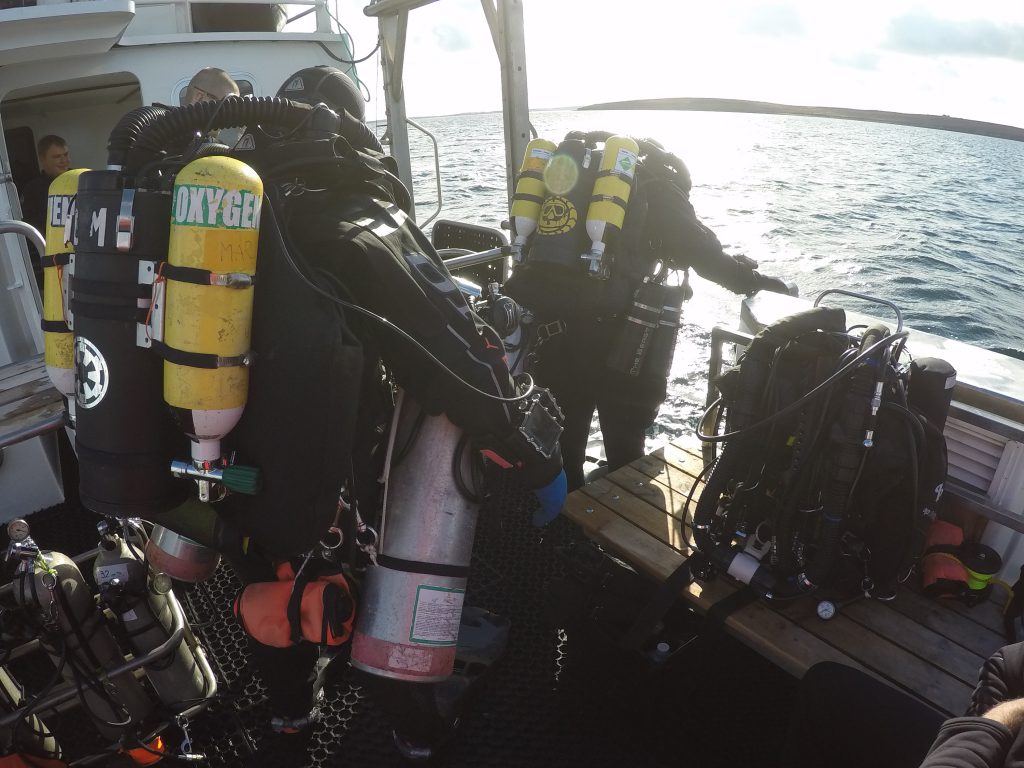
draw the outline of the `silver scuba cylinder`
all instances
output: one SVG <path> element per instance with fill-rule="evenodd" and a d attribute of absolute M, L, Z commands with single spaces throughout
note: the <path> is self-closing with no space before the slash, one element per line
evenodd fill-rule
<path fill-rule="evenodd" d="M 151 651 L 167 641 L 173 624 L 173 613 L 177 600 L 171 589 L 171 579 L 164 574 L 152 572 L 119 535 L 108 533 L 103 536 L 94 565 L 94 575 L 101 599 L 113 612 L 128 638 L 133 652 L 137 657 Z M 202 670 L 184 637 L 173 653 L 143 669 L 161 701 L 174 712 L 182 710 L 209 694 Z"/>
<path fill-rule="evenodd" d="M 444 416 L 426 416 L 416 434 L 412 433 L 421 408 L 403 394 L 397 406 L 389 451 L 384 510 L 377 563 L 368 572 L 353 639 L 351 662 L 356 668 L 375 675 L 412 682 L 434 682 L 447 678 L 453 670 L 462 610 L 479 505 L 461 493 L 452 470 L 455 463 L 463 478 L 469 478 L 470 450 L 457 457 L 463 432 Z M 404 445 L 412 441 L 402 460 L 392 464 L 394 444 Z"/>
<path fill-rule="evenodd" d="M 42 551 L 31 561 L 26 560 L 14 579 L 14 597 L 20 605 L 38 612 L 48 638 L 44 644 L 54 663 L 60 665 L 63 657 L 62 674 L 67 681 L 79 688 L 83 704 L 103 737 L 114 742 L 127 730 L 141 723 L 152 712 L 153 704 L 131 672 L 112 677 L 107 683 L 97 685 L 90 679 L 108 668 L 124 663 L 125 659 L 101 612 L 95 604 L 92 593 L 77 565 L 63 553 Z"/>

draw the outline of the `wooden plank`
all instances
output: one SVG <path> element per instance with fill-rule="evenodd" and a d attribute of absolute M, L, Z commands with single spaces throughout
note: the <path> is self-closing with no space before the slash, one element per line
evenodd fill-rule
<path fill-rule="evenodd" d="M 1003 630 L 1003 617 L 1002 610 L 1006 597 L 1006 591 L 996 588 L 993 592 L 993 598 L 974 606 L 969 606 L 958 600 L 944 600 L 943 603 L 949 610 L 994 632 L 1002 634 Z"/>
<path fill-rule="evenodd" d="M 840 649 L 851 649 L 858 660 L 890 682 L 926 701 L 947 714 L 961 714 L 969 702 L 973 686 L 949 673 L 942 667 L 931 664 L 855 621 L 841 614 L 828 621 L 822 621 L 815 614 L 813 600 L 797 602 L 783 608 L 784 613 L 810 633 Z"/>
<path fill-rule="evenodd" d="M 631 465 L 620 469 L 606 476 L 608 480 L 621 488 L 623 492 L 633 494 L 665 513 L 679 520 L 683 518 L 684 511 L 693 478 L 686 478 L 685 484 L 680 484 L 680 478 L 675 477 L 676 483 L 666 481 L 673 479 L 665 476 L 651 477 L 635 469 Z M 699 488 L 694 491 L 690 506 L 690 516 L 700 496 Z"/>
<path fill-rule="evenodd" d="M 45 373 L 45 364 L 44 355 L 41 353 L 16 363 L 11 363 L 0 367 L 0 390 L 7 388 L 3 382 L 20 377 L 28 373 L 33 373 L 41 368 Z"/>
<path fill-rule="evenodd" d="M 985 658 L 1007 642 L 1001 633 L 993 631 L 952 611 L 942 602 L 928 597 L 908 588 L 898 590 L 896 599 L 888 603 L 889 607 L 913 619 L 926 628 L 952 641 Z"/>
<path fill-rule="evenodd" d="M 810 666 L 820 661 L 833 661 L 861 669 L 866 669 L 858 661 L 829 643 L 824 642 L 761 602 L 755 602 L 730 615 L 725 622 L 725 628 L 732 635 L 794 676 L 800 677 Z M 681 563 L 683 558 L 681 554 L 653 538 L 589 496 L 578 491 L 568 497 L 564 513 L 582 527 L 589 535 L 615 554 L 633 565 L 642 573 L 658 581 L 665 580 Z M 711 582 L 692 584 L 680 595 L 703 614 L 718 600 L 732 593 L 736 588 L 721 578 Z"/>
<path fill-rule="evenodd" d="M 947 672 L 972 687 L 977 680 L 978 673 L 985 659 L 982 655 L 972 652 L 948 638 L 929 629 L 879 601 L 861 600 L 842 607 L 842 613 L 860 624 L 931 664 Z"/>
<path fill-rule="evenodd" d="M 53 386 L 44 368 L 41 375 L 0 391 L 0 408 L 18 404 L 18 403 L 41 395 L 49 398 L 50 401 L 61 398 L 60 394 Z M 21 411 L 26 409 L 17 408 Z"/>
<path fill-rule="evenodd" d="M 582 493 L 640 529 L 660 542 L 680 551 L 687 549 L 680 527 L 679 521 L 669 516 L 663 511 L 630 493 L 606 478 L 601 478 L 581 488 Z"/>

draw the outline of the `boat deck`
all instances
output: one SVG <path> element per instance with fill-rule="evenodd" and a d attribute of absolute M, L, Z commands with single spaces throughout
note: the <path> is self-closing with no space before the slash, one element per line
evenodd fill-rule
<path fill-rule="evenodd" d="M 65 405 L 63 398 L 50 382 L 42 353 L 24 361 L 0 367 L 0 449 L 42 434 L 54 431 L 66 423 Z"/>
<path fill-rule="evenodd" d="M 813 663 L 829 660 L 860 668 L 920 699 L 946 715 L 962 715 L 984 659 L 1004 644 L 1000 606 L 992 601 L 970 608 L 958 602 L 933 600 L 905 585 L 892 602 L 861 599 L 842 606 L 831 620 L 821 620 L 816 614 L 817 597 L 811 597 L 779 606 L 758 600 L 729 615 L 725 622 L 726 631 L 788 673 L 800 678 Z M 572 493 L 564 513 L 586 531 L 587 535 L 652 579 L 663 580 L 677 568 L 689 550 L 683 536 L 682 517 L 688 494 L 704 464 L 698 449 L 673 443 Z M 738 588 L 728 577 L 719 576 L 708 582 L 694 582 L 680 596 L 702 614 Z"/>

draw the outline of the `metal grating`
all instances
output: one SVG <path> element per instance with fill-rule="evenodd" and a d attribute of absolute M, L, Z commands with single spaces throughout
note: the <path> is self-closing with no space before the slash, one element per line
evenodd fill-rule
<path fill-rule="evenodd" d="M 532 499 L 508 487 L 485 503 L 478 529 L 467 602 L 511 618 L 512 630 L 506 654 L 493 669 L 474 706 L 463 719 L 454 740 L 428 765 L 517 768 L 625 765 L 656 768 L 692 763 L 715 767 L 777 755 L 796 684 L 791 678 L 727 638 L 717 637 L 705 646 L 700 659 L 686 658 L 657 672 L 582 629 L 567 629 L 545 605 L 551 582 L 564 574 L 565 566 L 554 551 L 580 535 L 573 525 L 562 518 L 541 532 L 528 525 Z M 185 601 L 224 690 L 234 695 L 218 702 L 191 726 L 194 745 L 216 767 L 281 766 L 286 768 L 408 765 L 392 744 L 390 722 L 345 668 L 327 688 L 322 718 L 306 742 L 286 741 L 265 731 L 269 717 L 260 680 L 248 666 L 245 637 L 229 612 L 239 585 L 232 573 L 222 566 L 213 579 L 188 593 Z M 61 507 L 33 517 L 34 535 L 45 546 L 75 552 L 94 546 L 94 515 Z M 76 727 L 73 712 L 55 728 L 73 757 L 97 746 L 94 736 L 70 737 L 64 728 Z M 179 735 L 168 733 L 168 744 L 176 747 Z"/>

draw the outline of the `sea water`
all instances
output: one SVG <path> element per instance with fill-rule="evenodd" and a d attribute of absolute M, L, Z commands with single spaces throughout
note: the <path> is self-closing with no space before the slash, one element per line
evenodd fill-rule
<path fill-rule="evenodd" d="M 687 162 L 693 181 L 692 202 L 700 218 L 715 231 L 728 253 L 747 255 L 760 263 L 759 271 L 797 283 L 802 296 L 813 297 L 827 288 L 843 288 L 893 301 L 901 308 L 907 326 L 1024 358 L 1024 143 L 930 129 L 819 118 L 744 114 L 653 111 L 536 111 L 531 120 L 539 135 L 557 142 L 570 130 L 603 130 L 654 138 Z M 507 214 L 501 113 L 484 113 L 419 119 L 439 142 L 444 217 L 497 227 Z M 710 331 L 717 324 L 735 327 L 741 297 L 692 275 L 694 298 L 686 303 L 666 401 L 649 436 L 649 447 L 692 432 L 705 401 Z M 437 208 L 432 144 L 411 131 L 417 215 L 422 222 Z"/>

